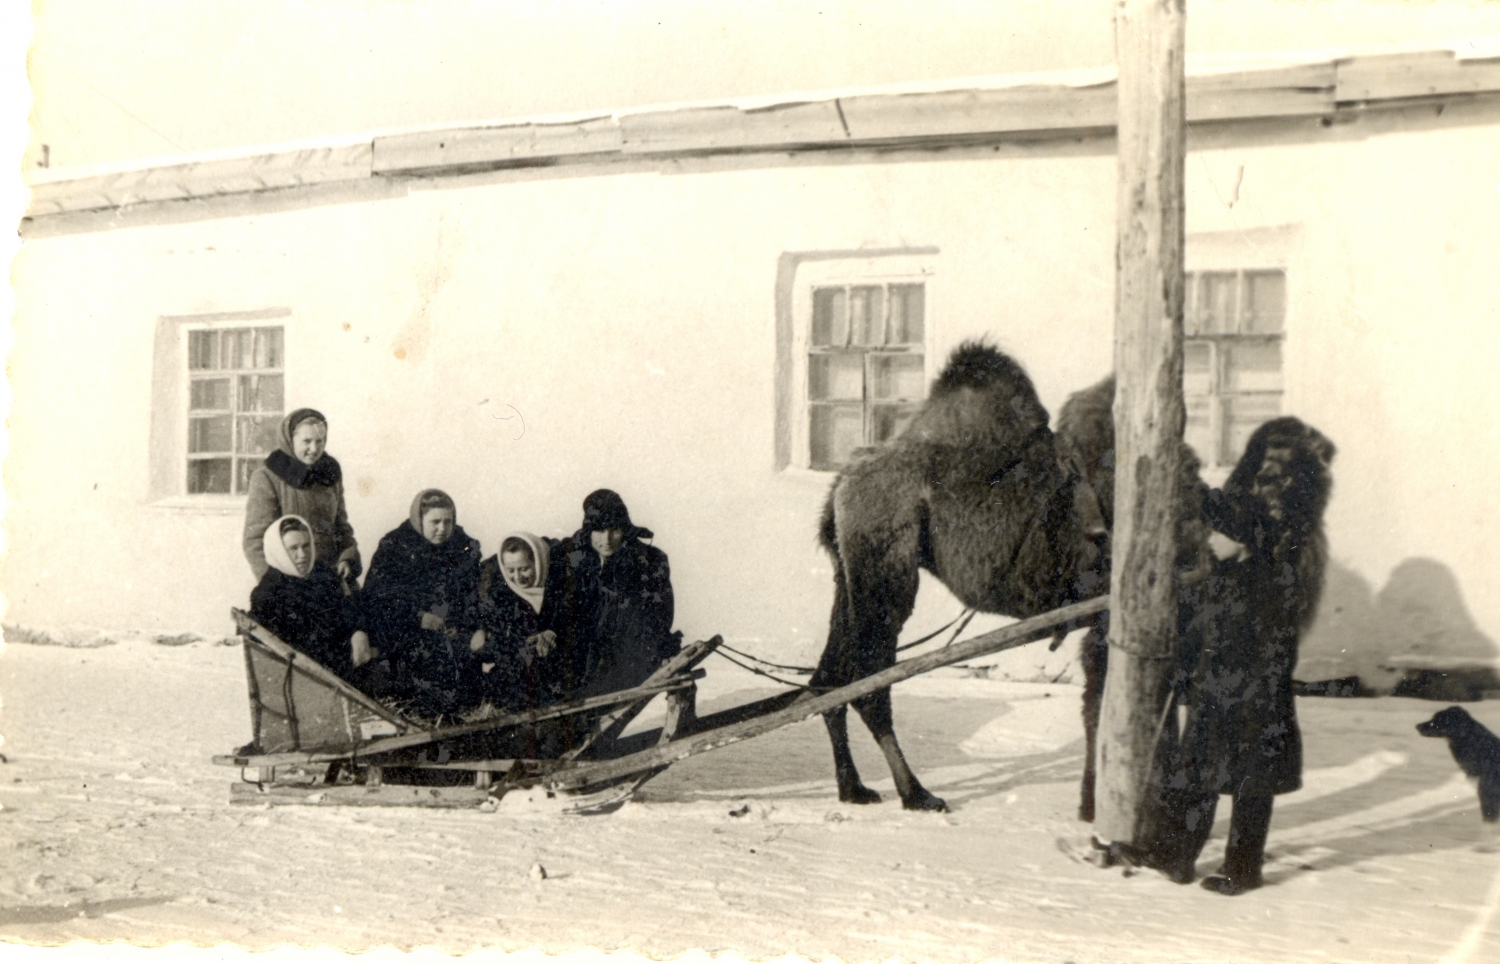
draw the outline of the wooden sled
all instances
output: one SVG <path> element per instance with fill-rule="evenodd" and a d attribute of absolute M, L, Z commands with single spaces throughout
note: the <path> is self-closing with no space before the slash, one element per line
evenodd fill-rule
<path fill-rule="evenodd" d="M 658 694 L 668 698 L 667 718 L 658 739 L 667 740 L 682 735 L 694 720 L 695 681 L 705 673 L 696 667 L 722 643 L 720 636 L 686 646 L 634 688 L 437 728 L 410 718 L 372 698 L 282 640 L 240 609 L 232 613 L 244 643 L 253 740 L 235 753 L 213 757 L 214 764 L 241 768 L 243 780 L 231 785 L 231 802 L 252 804 L 476 806 L 515 787 L 532 785 L 536 774 L 602 760 L 625 751 L 616 746 L 623 731 Z M 609 798 L 624 783 L 642 783 L 661 769 L 657 768 L 632 780 L 610 780 L 590 789 Z"/>
<path fill-rule="evenodd" d="M 676 761 L 769 732 L 830 710 L 914 676 L 1083 627 L 1109 606 L 1107 596 L 1061 608 L 911 659 L 832 691 L 793 690 L 701 718 L 695 713 L 694 680 L 704 673 L 695 668 L 723 642 L 720 637 L 692 644 L 667 660 L 640 687 L 461 725 L 426 730 L 382 706 L 280 640 L 238 610 L 234 613 L 244 638 L 257 752 L 215 757 L 213 762 L 255 771 L 256 777 L 233 786 L 233 802 L 474 807 L 518 787 L 541 787 L 552 793 L 579 794 L 576 812 L 597 812 L 622 804 L 637 787 Z M 511 739 L 549 721 L 575 717 L 589 721 L 584 739 L 552 756 L 497 756 L 474 749 Z M 654 745 L 632 750 L 619 739 L 625 728 L 658 693 L 668 695 L 667 721 Z M 473 776 L 470 786 L 394 786 L 383 779 L 392 767 L 466 772 Z"/>

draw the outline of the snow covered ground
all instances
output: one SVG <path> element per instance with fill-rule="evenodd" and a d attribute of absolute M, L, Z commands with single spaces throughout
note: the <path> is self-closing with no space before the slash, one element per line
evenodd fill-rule
<path fill-rule="evenodd" d="M 863 772 L 888 802 L 862 809 L 837 803 L 823 727 L 814 720 L 677 764 L 610 816 L 566 816 L 547 802 L 508 797 L 496 812 L 229 805 L 228 784 L 238 774 L 208 762 L 248 738 L 243 660 L 238 648 L 203 642 L 173 647 L 129 640 L 95 650 L 12 644 L 0 656 L 4 763 L 0 775 L 0 940 L 37 944 L 88 941 L 230 943 L 252 949 L 288 944 L 367 948 L 629 949 L 660 959 L 697 950 L 763 959 L 793 953 L 812 960 L 1201 961 L 1500 961 L 1500 858 L 1481 829 L 1476 798 L 1441 742 L 1421 739 L 1412 726 L 1442 706 L 1403 699 L 1300 701 L 1308 770 L 1303 791 L 1277 800 L 1265 889 L 1231 900 L 1148 873 L 1129 876 L 1076 863 L 1059 851 L 1058 839 L 1085 840 L 1088 829 L 1074 820 L 1082 749 L 1077 686 L 1016 683 L 934 674 L 896 689 L 897 732 L 922 779 L 954 807 L 949 815 L 909 814 L 900 809 L 877 749 L 855 723 L 855 752 Z M 751 678 L 713 659 L 703 702 L 710 709 L 763 695 Z M 1198 870 L 1211 873 L 1223 848 L 1223 814 Z M 1500 731 L 1500 701 L 1469 706 L 1483 722 Z"/>

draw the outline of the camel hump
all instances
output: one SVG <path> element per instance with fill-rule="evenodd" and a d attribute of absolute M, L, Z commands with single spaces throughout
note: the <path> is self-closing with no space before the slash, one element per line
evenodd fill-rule
<path fill-rule="evenodd" d="M 1033 391 L 1030 379 L 1020 364 L 996 348 L 981 341 L 965 341 L 956 348 L 932 387 L 932 397 L 939 398 L 966 388 L 982 392 L 1000 385 L 1010 390 L 1021 387 Z"/>

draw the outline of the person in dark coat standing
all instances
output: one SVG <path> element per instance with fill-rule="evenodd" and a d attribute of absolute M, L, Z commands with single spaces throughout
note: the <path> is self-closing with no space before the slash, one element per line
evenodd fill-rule
<path fill-rule="evenodd" d="M 321 559 L 316 559 L 316 540 L 306 519 L 287 514 L 271 523 L 263 534 L 263 552 L 269 568 L 251 594 L 250 615 L 284 642 L 346 680 L 354 674 L 354 652 L 368 649 L 368 641 L 360 627 L 358 608 L 335 572 Z"/>
<path fill-rule="evenodd" d="M 340 464 L 325 451 L 329 425 L 322 414 L 308 407 L 292 411 L 281 423 L 278 446 L 250 476 L 243 539 L 244 553 L 257 580 L 265 575 L 269 566 L 263 550 L 263 534 L 273 521 L 287 515 L 297 515 L 310 524 L 318 556 L 344 580 L 355 580 L 361 572 L 360 554 L 346 511 Z"/>
<path fill-rule="evenodd" d="M 1151 862 L 1180 882 L 1188 882 L 1209 834 L 1220 794 L 1232 795 L 1231 823 L 1223 868 L 1203 880 L 1203 887 L 1231 897 L 1259 887 L 1274 797 L 1301 787 L 1302 749 L 1292 684 L 1300 637 L 1312 622 L 1321 591 L 1327 551 L 1321 520 L 1331 491 L 1330 463 L 1336 450 L 1328 439 L 1296 418 L 1283 417 L 1261 425 L 1223 489 L 1208 492 L 1203 506 L 1209 525 L 1243 546 L 1237 557 L 1217 561 L 1208 580 L 1184 591 L 1180 603 L 1180 637 L 1186 722 L 1174 748 L 1167 732 L 1156 779 L 1160 819 Z"/>
<path fill-rule="evenodd" d="M 372 559 L 361 602 L 376 655 L 369 685 L 377 697 L 410 700 L 410 711 L 425 717 L 452 718 L 480 703 L 475 652 L 484 646 L 479 599 L 480 544 L 457 525 L 454 501 L 440 490 L 426 489 L 414 498 L 409 519 L 383 537 Z"/>
<path fill-rule="evenodd" d="M 651 530 L 633 524 L 623 499 L 612 490 L 599 489 L 584 499 L 584 520 L 579 530 L 563 544 L 561 551 L 568 569 L 568 597 L 564 619 L 579 666 L 579 685 L 584 695 L 612 692 L 640 684 L 668 657 L 680 649 L 680 634 L 673 634 L 674 602 L 667 553 L 641 540 L 653 538 Z"/>
<path fill-rule="evenodd" d="M 563 700 L 568 684 L 566 639 L 561 636 L 563 607 L 567 580 L 565 567 L 550 564 L 560 542 L 519 531 L 504 538 L 499 552 L 481 563 L 480 578 L 481 608 L 486 640 L 477 656 L 488 668 L 484 685 L 488 699 L 496 706 L 519 711 Z"/>

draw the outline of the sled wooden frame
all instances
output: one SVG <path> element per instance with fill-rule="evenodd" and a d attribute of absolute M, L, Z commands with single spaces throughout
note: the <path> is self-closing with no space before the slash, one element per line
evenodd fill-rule
<path fill-rule="evenodd" d="M 911 659 L 825 693 L 796 689 L 695 720 L 690 702 L 685 713 L 670 714 L 657 746 L 612 759 L 582 760 L 578 756 L 589 747 L 615 738 L 656 694 L 691 688 L 696 666 L 719 646 L 721 638 L 695 643 L 667 661 L 641 687 L 476 723 L 425 731 L 404 720 L 413 732 L 370 740 L 354 750 L 215 757 L 215 763 L 237 766 L 317 765 L 340 761 L 369 767 L 372 779 L 364 785 L 280 786 L 264 782 L 239 784 L 233 792 L 237 802 L 470 807 L 521 786 L 542 786 L 550 791 L 592 795 L 601 810 L 624 801 L 637 786 L 679 760 L 764 734 L 836 708 L 919 674 L 1080 629 L 1109 607 L 1109 597 L 1099 597 L 1048 612 Z M 380 764 L 392 751 L 429 744 L 489 727 L 511 726 L 603 707 L 611 708 L 596 721 L 585 744 L 554 760 L 482 760 L 431 762 L 426 767 L 475 770 L 476 786 L 448 788 L 380 785 Z M 245 645 L 267 645 L 267 636 L 290 654 L 290 647 L 244 616 Z M 288 662 L 316 668 L 333 682 L 368 701 L 359 691 L 304 657 L 294 656 Z M 498 783 L 477 775 L 504 772 Z M 591 806 L 586 799 L 577 809 L 586 813 Z"/>
<path fill-rule="evenodd" d="M 271 724 L 279 727 L 277 739 L 294 743 L 294 748 L 267 752 L 244 751 L 213 757 L 215 764 L 256 771 L 258 778 L 231 785 L 231 800 L 242 803 L 309 803 L 381 805 L 469 806 L 525 782 L 540 765 L 576 760 L 588 751 L 608 747 L 657 694 L 668 694 L 669 704 L 663 739 L 670 738 L 693 720 L 694 681 L 705 674 L 698 666 L 723 640 L 719 637 L 693 643 L 666 660 L 640 686 L 480 720 L 440 727 L 425 726 L 382 704 L 289 645 L 243 611 L 230 610 L 243 639 L 255 748 Z M 466 737 L 508 730 L 539 722 L 586 714 L 594 717 L 586 734 L 558 760 L 468 758 L 450 753 L 446 744 Z M 325 742 L 303 745 L 294 693 L 298 686 L 343 709 L 343 739 L 327 742 L 327 720 L 319 728 Z M 385 784 L 383 774 L 387 767 L 427 770 L 460 770 L 474 773 L 473 787 L 437 787 Z M 277 771 L 329 770 L 331 764 L 344 764 L 364 778 L 360 785 L 319 782 L 317 777 L 294 783 L 278 782 Z M 281 677 L 280 706 L 270 705 L 264 694 L 266 664 L 275 665 Z M 358 725 L 370 722 L 394 732 L 363 738 Z M 504 775 L 507 782 L 496 785 L 495 776 Z"/>

